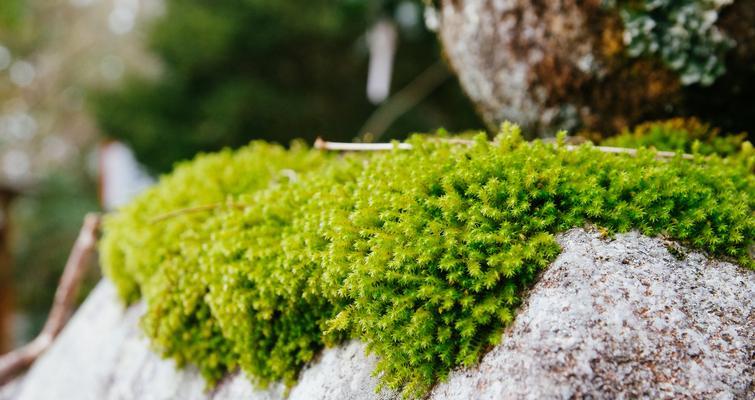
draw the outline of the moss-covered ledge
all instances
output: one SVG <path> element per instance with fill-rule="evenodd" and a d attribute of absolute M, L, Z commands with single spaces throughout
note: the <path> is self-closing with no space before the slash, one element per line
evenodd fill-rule
<path fill-rule="evenodd" d="M 715 155 L 657 160 L 652 150 L 642 150 L 635 156 L 602 153 L 588 144 L 573 150 L 547 143 L 522 141 L 517 127 L 508 124 L 492 143 L 479 135 L 473 146 L 463 146 L 418 135 L 411 140 L 412 150 L 338 156 L 295 146 L 290 150 L 258 142 L 243 149 L 202 156 L 183 165 L 127 207 L 107 219 L 101 247 L 103 268 L 127 302 L 142 297 L 148 307 L 141 324 L 157 350 L 179 362 L 195 364 L 211 384 L 238 366 L 262 385 L 281 379 L 292 385 L 303 365 L 321 348 L 350 337 L 363 341 L 378 356 L 381 383 L 414 397 L 423 395 L 455 366 L 472 365 L 501 339 L 501 331 L 512 321 L 526 291 L 561 250 L 553 234 L 589 224 L 600 227 L 606 235 L 635 229 L 649 236 L 663 235 L 752 269 L 755 265 L 748 252 L 755 236 L 755 176 L 755 153 L 748 142 L 736 154 L 723 158 Z"/>

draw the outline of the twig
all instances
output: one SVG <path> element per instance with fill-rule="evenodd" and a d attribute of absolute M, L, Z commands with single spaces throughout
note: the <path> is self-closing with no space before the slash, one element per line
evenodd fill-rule
<path fill-rule="evenodd" d="M 330 142 L 318 137 L 314 143 L 314 147 L 321 150 L 344 151 L 384 151 L 396 148 L 404 150 L 408 150 L 412 148 L 412 145 L 407 143 L 350 143 L 340 142 Z"/>
<path fill-rule="evenodd" d="M 248 207 L 248 205 L 239 203 L 211 203 L 213 204 L 208 204 L 190 207 L 179 209 L 172 211 L 154 217 L 149 221 L 152 223 L 158 222 L 182 215 L 201 212 L 214 210 L 225 206 L 242 209 Z"/>
<path fill-rule="evenodd" d="M 0 357 L 0 385 L 7 383 L 14 377 L 27 368 L 47 349 L 65 325 L 73 310 L 77 293 L 88 264 L 96 244 L 96 235 L 100 222 L 100 216 L 94 212 L 86 215 L 81 229 L 67 261 L 55 294 L 54 302 L 45 324 L 41 332 L 36 338 L 26 345 Z"/>
<path fill-rule="evenodd" d="M 406 150 L 412 149 L 412 145 L 408 143 L 354 143 L 332 142 L 326 141 L 318 137 L 314 145 L 315 149 L 337 151 L 380 151 L 391 150 L 395 148 Z M 600 146 L 593 146 L 594 149 L 607 153 L 620 154 L 637 155 L 637 149 Z M 475 142 L 470 140 L 460 139 L 440 139 L 440 141 L 456 144 L 471 145 Z M 656 158 L 674 158 L 678 153 L 667 151 L 656 151 Z M 563 146 L 568 150 L 573 151 L 580 148 L 580 146 L 568 145 Z M 693 154 L 680 154 L 683 159 L 694 159 Z"/>
<path fill-rule="evenodd" d="M 621 154 L 627 154 L 635 156 L 637 155 L 637 149 L 629 148 L 624 148 L 601 146 L 594 146 L 594 148 L 602 152 L 608 153 Z M 669 151 L 656 151 L 656 158 L 671 158 L 676 157 L 678 153 L 673 152 Z M 685 153 L 680 155 L 683 159 L 687 159 L 691 160 L 694 159 L 694 155 Z M 567 145 L 565 147 L 569 150 L 576 150 L 581 146 Z"/>

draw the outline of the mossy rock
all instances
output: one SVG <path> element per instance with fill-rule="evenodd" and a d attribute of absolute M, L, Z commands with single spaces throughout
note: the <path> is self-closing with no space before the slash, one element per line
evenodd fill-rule
<path fill-rule="evenodd" d="M 715 1 L 658 1 L 594 0 L 578 2 L 515 0 L 478 1 L 474 0 L 443 0 L 435 2 L 439 13 L 439 36 L 450 64 L 458 76 L 462 86 L 490 127 L 494 129 L 504 120 L 516 121 L 533 135 L 553 135 L 559 128 L 592 130 L 610 134 L 647 120 L 683 116 L 697 116 L 729 131 L 753 131 L 755 100 L 751 94 L 755 88 L 755 9 L 751 0 Z"/>
<path fill-rule="evenodd" d="M 755 343 L 751 320 L 755 302 L 755 272 L 715 259 L 677 245 L 684 256 L 668 252 L 668 241 L 631 232 L 604 238 L 600 232 L 576 228 L 555 236 L 563 251 L 535 283 L 511 326 L 502 333 L 502 343 L 492 348 L 475 367 L 452 370 L 447 381 L 438 383 L 424 400 L 531 399 L 612 398 L 717 398 L 750 399 L 754 393 L 750 343 Z M 194 368 L 179 369 L 152 352 L 136 324 L 145 307 L 139 303 L 125 309 L 119 303 L 113 285 L 106 280 L 93 291 L 52 347 L 38 360 L 20 383 L 0 387 L 0 400 L 96 399 L 101 400 L 145 399 L 224 400 L 399 400 L 400 394 L 392 390 L 374 391 L 380 378 L 373 373 L 378 357 L 365 354 L 366 344 L 353 339 L 322 351 L 304 368 L 288 392 L 281 382 L 266 388 L 255 388 L 244 374 L 229 374 L 211 391 L 204 390 L 204 382 Z"/>
<path fill-rule="evenodd" d="M 659 160 L 653 150 L 640 149 L 636 156 L 603 153 L 589 144 L 574 149 L 561 143 L 525 142 L 516 126 L 507 124 L 493 143 L 480 133 L 470 146 L 444 140 L 445 136 L 415 136 L 410 142 L 414 149 L 338 156 L 296 146 L 291 150 L 258 142 L 236 152 L 205 155 L 182 166 L 124 209 L 105 220 L 101 264 L 127 302 L 142 297 L 148 306 L 142 324 L 157 350 L 179 362 L 195 364 L 211 384 L 238 367 L 261 385 L 280 380 L 293 385 L 300 370 L 322 348 L 348 338 L 360 339 L 377 355 L 381 384 L 412 397 L 420 396 L 457 366 L 473 366 L 490 347 L 498 343 L 531 285 L 561 251 L 554 235 L 575 227 L 595 226 L 607 236 L 635 229 L 648 236 L 665 236 L 753 269 L 755 263 L 748 252 L 755 238 L 755 152 L 748 141 L 729 157 L 695 154 L 692 160 L 680 156 Z"/>

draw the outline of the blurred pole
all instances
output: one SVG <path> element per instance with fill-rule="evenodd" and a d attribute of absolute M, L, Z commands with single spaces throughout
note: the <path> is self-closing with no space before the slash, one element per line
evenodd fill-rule
<path fill-rule="evenodd" d="M 12 329 L 13 305 L 13 283 L 12 262 L 9 239 L 10 233 L 10 205 L 12 200 L 15 196 L 15 192 L 6 188 L 0 188 L 0 355 L 12 349 L 13 339 Z"/>
<path fill-rule="evenodd" d="M 382 103 L 389 96 L 391 83 L 394 60 L 397 45 L 398 35 L 397 28 L 394 22 L 388 18 L 383 18 L 376 23 L 369 31 L 367 37 L 369 49 L 369 64 L 367 86 L 367 96 L 370 102 L 374 104 Z"/>
<path fill-rule="evenodd" d="M 417 105 L 447 80 L 452 76 L 450 72 L 442 60 L 438 60 L 424 71 L 405 87 L 391 97 L 377 108 L 368 119 L 360 130 L 359 137 L 359 141 L 366 142 L 372 142 L 380 139 L 390 126 L 402 115 Z"/>
<path fill-rule="evenodd" d="M 101 144 L 99 154 L 99 194 L 102 207 L 107 211 L 112 211 L 126 204 L 136 195 L 154 183 L 153 179 L 144 171 L 135 158 L 131 149 L 121 142 L 111 140 Z"/>

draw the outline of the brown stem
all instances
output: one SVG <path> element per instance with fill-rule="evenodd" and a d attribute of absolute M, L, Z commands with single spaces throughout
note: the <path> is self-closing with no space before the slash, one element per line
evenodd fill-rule
<path fill-rule="evenodd" d="M 14 377 L 27 368 L 50 346 L 54 339 L 62 330 L 74 309 L 76 296 L 85 271 L 96 245 L 96 235 L 100 222 L 100 216 L 94 212 L 86 215 L 81 229 L 67 261 L 57 289 L 52 307 L 42 331 L 36 338 L 26 345 L 0 357 L 0 385 L 7 383 Z"/>

